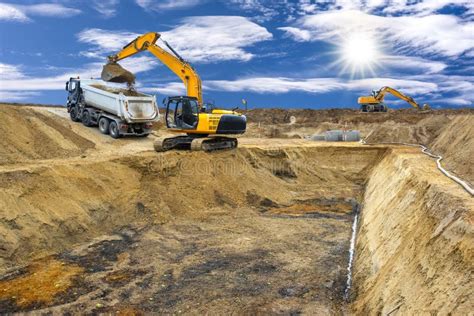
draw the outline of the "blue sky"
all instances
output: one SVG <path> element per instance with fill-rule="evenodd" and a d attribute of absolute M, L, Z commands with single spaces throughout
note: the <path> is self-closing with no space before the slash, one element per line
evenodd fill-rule
<path fill-rule="evenodd" d="M 224 107 L 241 106 L 241 98 L 247 99 L 250 107 L 326 108 L 335 107 L 357 107 L 357 97 L 388 84 L 415 98 L 420 104 L 427 103 L 434 107 L 473 107 L 474 97 L 474 1 L 470 0 L 356 0 L 352 1 L 336 0 L 317 1 L 217 0 L 101 0 L 25 1 L 0 2 L 0 101 L 64 104 L 65 98 L 64 83 L 70 76 L 99 77 L 106 56 L 115 52 L 138 35 L 155 30 L 196 68 L 203 81 L 204 98 Z M 166 96 L 184 94 L 184 86 L 172 73 L 146 51 L 124 61 L 122 65 L 136 73 L 138 90 L 157 95 L 160 100 Z M 394 108 L 409 106 L 389 96 L 386 101 Z"/>

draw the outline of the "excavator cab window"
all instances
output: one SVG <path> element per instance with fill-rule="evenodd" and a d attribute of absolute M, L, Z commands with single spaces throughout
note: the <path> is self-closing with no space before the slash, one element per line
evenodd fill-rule
<path fill-rule="evenodd" d="M 199 110 L 198 104 L 196 100 L 189 98 L 170 98 L 167 103 L 166 120 L 168 128 L 185 129 L 194 129 L 197 127 Z"/>

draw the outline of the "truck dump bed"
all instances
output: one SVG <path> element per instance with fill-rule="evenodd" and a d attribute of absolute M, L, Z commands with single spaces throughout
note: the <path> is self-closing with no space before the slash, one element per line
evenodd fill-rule
<path fill-rule="evenodd" d="M 104 85 L 99 81 L 82 81 L 81 86 L 83 92 L 85 103 L 96 108 L 119 117 L 128 123 L 135 123 L 156 121 L 160 118 L 155 96 L 144 94 L 131 90 L 116 88 Z"/>

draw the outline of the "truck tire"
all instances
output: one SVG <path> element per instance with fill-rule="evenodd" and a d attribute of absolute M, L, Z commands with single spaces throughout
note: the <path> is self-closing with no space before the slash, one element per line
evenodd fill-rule
<path fill-rule="evenodd" d="M 82 116 L 82 122 L 84 126 L 91 127 L 92 125 L 91 119 L 91 115 L 89 111 L 88 110 L 84 110 Z"/>
<path fill-rule="evenodd" d="M 77 116 L 79 116 L 78 114 L 78 110 L 76 106 L 73 106 L 70 110 L 70 117 L 73 122 L 77 122 L 81 121 L 80 117 Z"/>
<path fill-rule="evenodd" d="M 102 134 L 109 134 L 109 127 L 110 123 L 109 119 L 105 117 L 101 117 L 99 120 L 98 125 L 99 129 Z"/>
<path fill-rule="evenodd" d="M 120 133 L 119 130 L 118 125 L 115 121 L 111 121 L 109 125 L 109 133 L 112 138 L 116 139 L 120 137 Z"/>

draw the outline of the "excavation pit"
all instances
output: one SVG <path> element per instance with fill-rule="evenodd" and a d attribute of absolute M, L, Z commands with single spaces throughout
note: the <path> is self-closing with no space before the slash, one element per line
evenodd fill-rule
<path fill-rule="evenodd" d="M 360 204 L 354 199 L 335 198 L 331 199 L 325 198 L 318 198 L 314 199 L 291 202 L 291 204 L 268 208 L 263 206 L 261 209 L 261 213 L 267 216 L 286 218 L 333 218 L 344 219 L 344 220 L 352 218 L 360 210 Z"/>
<path fill-rule="evenodd" d="M 13 181 L 11 172 L 0 172 L 1 191 L 2 209 L 1 234 L 5 240 L 1 247 L 0 310 L 7 312 L 36 311 L 58 313 L 119 313 L 129 311 L 144 313 L 257 314 L 262 313 L 302 314 L 385 313 L 398 306 L 399 312 L 414 313 L 436 308 L 460 312 L 469 307 L 466 296 L 459 301 L 442 293 L 461 291 L 451 288 L 445 277 L 432 273 L 430 269 L 439 269 L 452 278 L 463 281 L 458 271 L 469 269 L 469 243 L 456 243 L 446 237 L 456 235 L 459 241 L 468 234 L 470 228 L 462 225 L 473 203 L 456 185 L 438 174 L 433 161 L 419 154 L 416 148 L 359 145 L 353 144 L 331 145 L 312 144 L 307 147 L 246 148 L 210 154 L 195 152 L 170 152 L 159 154 L 151 151 L 108 159 L 76 159 L 74 163 L 29 164 L 26 173 L 18 169 L 23 181 Z M 349 301 L 343 297 L 346 287 L 352 222 L 358 211 L 360 217 L 354 266 L 354 282 Z M 51 265 L 58 268 L 53 281 L 60 285 L 44 292 L 47 282 L 38 282 L 36 288 L 44 296 L 35 297 L 15 286 L 28 278 L 50 275 Z M 445 264 L 435 267 L 417 254 L 423 253 L 431 259 L 435 255 Z M 408 294 L 415 290 L 425 299 L 421 302 L 410 298 Z M 434 293 L 429 290 L 432 285 L 443 286 L 447 292 Z M 459 251 L 455 261 L 451 260 L 452 251 Z M 400 276 L 395 279 L 388 278 L 393 272 Z M 443 307 L 438 304 L 439 298 L 444 299 Z M 411 279 L 418 280 L 416 285 L 410 284 Z"/>

